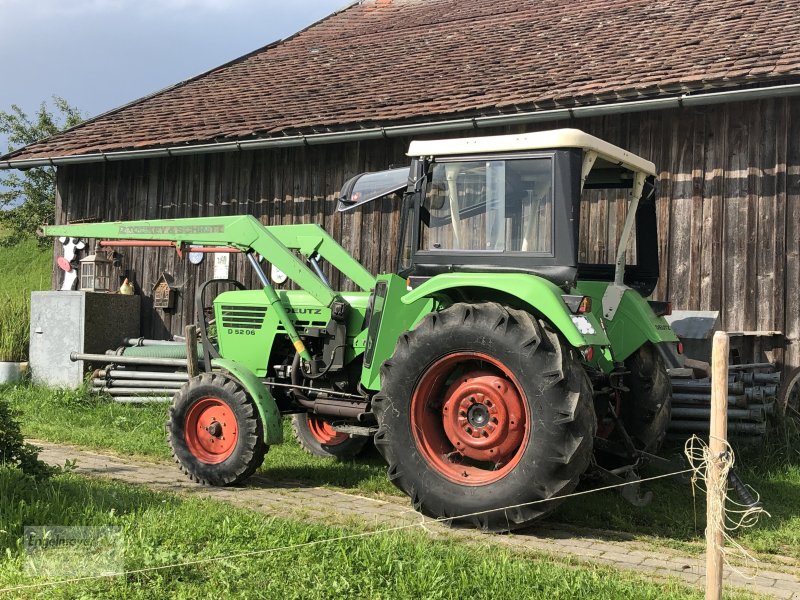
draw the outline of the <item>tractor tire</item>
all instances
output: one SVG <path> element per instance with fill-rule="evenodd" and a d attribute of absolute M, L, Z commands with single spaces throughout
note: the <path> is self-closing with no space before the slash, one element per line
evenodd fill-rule
<path fill-rule="evenodd" d="M 251 476 L 262 463 L 269 446 L 264 443 L 263 426 L 254 403 L 236 381 L 221 375 L 206 373 L 192 379 L 177 392 L 173 398 L 167 425 L 169 443 L 175 460 L 181 470 L 193 481 L 207 485 L 221 486 L 237 484 Z"/>
<path fill-rule="evenodd" d="M 362 436 L 351 436 L 345 433 L 335 431 L 327 421 L 320 417 L 306 413 L 292 415 L 292 428 L 296 439 L 304 451 L 314 456 L 326 458 L 334 458 L 342 460 L 353 458 L 361 452 L 370 438 Z"/>
<path fill-rule="evenodd" d="M 660 449 L 664 441 L 671 417 L 672 388 L 664 361 L 656 347 L 648 343 L 641 347 L 624 362 L 628 373 L 622 380 L 629 391 L 623 393 L 620 415 L 623 423 L 636 448 L 655 455 Z"/>
<path fill-rule="evenodd" d="M 382 387 L 372 403 L 380 427 L 373 441 L 388 463 L 388 477 L 411 498 L 416 511 L 447 522 L 466 522 L 486 531 L 507 531 L 525 526 L 555 509 L 560 496 L 571 493 L 590 464 L 596 423 L 592 403 L 591 384 L 575 353 L 561 338 L 526 312 L 507 308 L 495 303 L 459 304 L 425 317 L 415 329 L 400 336 L 393 356 L 381 366 Z"/>

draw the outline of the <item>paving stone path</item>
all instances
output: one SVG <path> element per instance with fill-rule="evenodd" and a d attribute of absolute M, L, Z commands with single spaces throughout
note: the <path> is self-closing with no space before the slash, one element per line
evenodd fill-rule
<path fill-rule="evenodd" d="M 424 518 L 413 510 L 405 499 L 380 500 L 324 488 L 271 482 L 257 476 L 250 478 L 246 487 L 220 488 L 199 486 L 189 481 L 172 464 L 139 462 L 129 458 L 94 452 L 41 441 L 32 442 L 43 448 L 40 457 L 50 464 L 63 465 L 66 460 L 77 460 L 76 473 L 143 485 L 158 490 L 214 499 L 281 517 L 306 519 L 341 525 L 357 523 L 376 528 L 417 524 L 435 537 L 447 537 L 508 547 L 516 551 L 551 555 L 577 563 L 596 563 L 662 577 L 674 577 L 693 585 L 704 586 L 704 558 L 688 556 L 660 547 L 656 550 L 644 543 L 605 532 L 574 531 L 549 524 L 509 535 L 483 534 L 471 529 L 449 528 Z M 742 587 L 754 592 L 780 598 L 800 599 L 800 571 L 796 564 L 762 564 L 758 574 L 749 579 L 725 569 L 725 588 Z"/>

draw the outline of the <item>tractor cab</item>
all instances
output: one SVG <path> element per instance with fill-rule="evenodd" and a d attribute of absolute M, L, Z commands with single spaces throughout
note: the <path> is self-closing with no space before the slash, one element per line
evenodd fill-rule
<path fill-rule="evenodd" d="M 415 281 L 450 272 L 521 272 L 541 276 L 567 291 L 574 288 L 578 280 L 615 281 L 649 297 L 659 276 L 654 193 L 655 166 L 650 162 L 579 130 L 563 129 L 526 134 L 412 142 L 409 149 L 410 167 L 360 175 L 349 180 L 342 189 L 339 210 L 346 211 L 395 192 L 404 191 L 401 224 L 402 237 L 397 266 L 398 273 Z M 597 223 L 600 218 L 610 221 L 609 215 L 592 214 L 592 207 L 600 198 L 615 205 L 612 226 Z"/>

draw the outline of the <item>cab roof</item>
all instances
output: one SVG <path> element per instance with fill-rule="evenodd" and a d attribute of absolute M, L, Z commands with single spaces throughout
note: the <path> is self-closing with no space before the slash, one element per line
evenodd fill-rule
<path fill-rule="evenodd" d="M 554 130 L 510 135 L 412 141 L 407 155 L 411 157 L 435 157 L 506 152 L 568 148 L 580 148 L 586 151 L 595 151 L 604 162 L 623 167 L 632 171 L 644 172 L 648 175 L 656 175 L 655 164 L 623 149 L 577 129 L 566 128 Z"/>

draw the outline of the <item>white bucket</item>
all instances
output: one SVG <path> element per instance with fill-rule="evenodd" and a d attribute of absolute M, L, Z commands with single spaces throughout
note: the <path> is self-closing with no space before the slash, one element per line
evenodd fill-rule
<path fill-rule="evenodd" d="M 23 370 L 23 365 L 26 363 L 0 361 L 0 384 L 5 384 L 14 383 L 20 380 Z"/>

